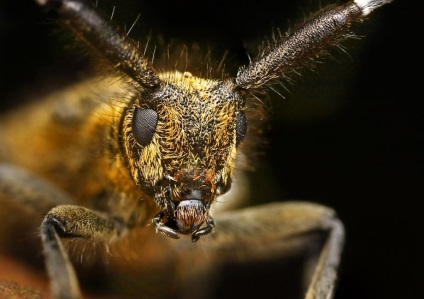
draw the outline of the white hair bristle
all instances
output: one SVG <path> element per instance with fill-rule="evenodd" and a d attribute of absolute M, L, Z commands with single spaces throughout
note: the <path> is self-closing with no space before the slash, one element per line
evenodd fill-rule
<path fill-rule="evenodd" d="M 354 0 L 354 1 L 362 10 L 364 16 L 368 15 L 370 13 L 375 9 L 383 5 L 390 3 L 393 0 Z"/>

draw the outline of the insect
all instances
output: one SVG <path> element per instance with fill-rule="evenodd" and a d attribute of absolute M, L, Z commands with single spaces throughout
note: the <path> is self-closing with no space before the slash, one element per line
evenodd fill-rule
<path fill-rule="evenodd" d="M 90 4 L 80 1 L 60 1 L 38 0 L 39 4 L 55 10 L 71 32 L 110 65 L 111 76 L 92 78 L 46 98 L 44 103 L 3 116 L 1 125 L 2 161 L 0 168 L 0 197 L 4 204 L 20 205 L 40 215 L 42 245 L 53 298 L 82 298 L 80 282 L 87 293 L 97 291 L 88 288 L 90 279 L 84 277 L 86 262 L 79 265 L 74 260 L 99 251 L 110 264 L 94 262 L 88 267 L 106 285 L 131 285 L 122 291 L 117 287 L 108 289 L 112 295 L 127 297 L 150 296 L 215 297 L 213 290 L 228 269 L 260 268 L 261 264 L 276 263 L 273 273 L 296 283 L 287 288 L 288 297 L 327 298 L 333 295 L 343 240 L 343 226 L 331 209 L 313 203 L 299 202 L 276 203 L 213 215 L 212 209 L 220 204 L 222 196 L 234 191 L 233 180 L 238 159 L 252 133 L 251 123 L 264 92 L 275 87 L 288 76 L 303 67 L 306 61 L 314 60 L 327 48 L 336 45 L 348 35 L 351 23 L 361 20 L 388 0 L 357 0 L 323 9 L 268 45 L 247 65 L 241 67 L 235 77 L 207 72 L 203 78 L 189 69 L 180 70 L 167 62 L 163 68 L 155 67 L 141 46 L 105 21 Z M 252 287 L 244 286 L 248 295 Z"/>

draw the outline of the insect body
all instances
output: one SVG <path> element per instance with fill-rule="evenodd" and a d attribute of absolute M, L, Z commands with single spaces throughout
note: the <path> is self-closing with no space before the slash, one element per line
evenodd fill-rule
<path fill-rule="evenodd" d="M 219 196 L 230 190 L 238 151 L 248 131 L 247 107 L 265 88 L 279 82 L 280 78 L 300 68 L 304 62 L 317 56 L 326 48 L 339 42 L 347 33 L 352 22 L 360 20 L 373 10 L 389 1 L 358 0 L 325 9 L 294 29 L 288 36 L 277 40 L 247 66 L 240 68 L 236 78 L 205 79 L 175 69 L 157 72 L 134 41 L 117 32 L 88 5 L 81 1 L 39 1 L 39 4 L 56 9 L 68 29 L 112 65 L 120 79 L 96 79 L 79 84 L 69 91 L 51 95 L 47 106 L 24 110 L 17 114 L 6 116 L 2 125 L 3 161 L 0 168 L 0 196 L 2 200 L 25 205 L 45 216 L 41 226 L 41 234 L 47 269 L 51 280 L 52 295 L 56 298 L 77 298 L 81 296 L 77 277 L 61 241 L 70 238 L 107 242 L 116 240 L 149 223 L 166 236 L 176 240 L 183 234 L 191 235 L 191 241 L 211 240 L 187 249 L 186 245 L 166 244 L 169 255 L 177 260 L 181 245 L 195 257 L 207 247 L 215 263 L 234 261 L 240 255 L 254 259 L 275 254 L 277 260 L 296 252 L 306 252 L 310 243 L 324 244 L 309 257 L 316 262 L 303 265 L 307 283 L 305 288 L 306 298 L 327 298 L 332 295 L 343 238 L 343 227 L 331 209 L 308 203 L 286 203 L 254 208 L 213 217 L 211 211 Z M 316 231 L 321 231 L 321 241 L 316 242 Z"/>

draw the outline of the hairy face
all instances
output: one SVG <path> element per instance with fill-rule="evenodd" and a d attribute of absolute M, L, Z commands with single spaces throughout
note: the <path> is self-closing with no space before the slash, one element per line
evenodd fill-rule
<path fill-rule="evenodd" d="M 236 148 L 246 134 L 246 119 L 243 111 L 244 101 L 231 82 L 207 80 L 194 77 L 189 73 L 183 74 L 176 72 L 160 74 L 162 85 L 155 90 L 142 94 L 126 112 L 123 123 L 124 146 L 133 178 L 143 191 L 152 196 L 165 214 L 170 225 L 182 233 L 191 233 L 199 228 L 208 218 L 210 207 L 218 195 L 225 193 L 230 188 L 236 155 Z"/>

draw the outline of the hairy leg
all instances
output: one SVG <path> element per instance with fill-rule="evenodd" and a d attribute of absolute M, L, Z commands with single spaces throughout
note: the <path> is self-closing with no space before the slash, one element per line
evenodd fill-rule
<path fill-rule="evenodd" d="M 27 209 L 28 211 L 33 212 L 43 217 L 52 208 L 61 204 L 73 204 L 73 199 L 61 190 L 45 180 L 44 180 L 27 170 L 11 164 L 0 163 L 0 200 L 16 204 Z"/>
<path fill-rule="evenodd" d="M 343 225 L 330 208 L 315 204 L 303 202 L 270 203 L 269 204 L 226 213 L 216 217 L 216 232 L 203 240 L 190 249 L 188 244 L 177 244 L 180 255 L 180 269 L 189 269 L 182 277 L 186 277 L 185 283 L 191 286 L 190 293 L 196 294 L 194 286 L 212 285 L 211 291 L 215 292 L 220 287 L 213 287 L 218 279 L 223 284 L 222 288 L 231 288 L 234 283 L 233 276 L 226 278 L 229 271 L 240 268 L 236 278 L 241 280 L 242 288 L 249 296 L 260 287 L 261 276 L 265 276 L 262 291 L 264 296 L 267 291 L 270 295 L 277 290 L 290 293 L 287 298 L 298 298 L 303 296 L 308 299 L 317 298 L 331 298 L 333 295 L 344 237 Z M 254 275 L 253 283 L 249 283 L 243 276 Z M 271 290 L 271 279 L 276 281 L 276 289 Z M 263 273 L 256 272 L 255 267 L 262 269 Z M 194 298 L 184 293 L 183 297 Z M 205 293 L 204 286 L 200 292 Z M 299 287 L 299 291 L 291 290 Z M 240 288 L 236 288 L 239 295 Z M 209 296 L 214 299 L 214 294 Z M 226 264 L 231 266 L 221 266 Z M 215 271 L 214 275 L 210 274 Z"/>
<path fill-rule="evenodd" d="M 0 200 L 17 206 L 44 217 L 40 230 L 45 258 L 45 262 L 50 280 L 53 298 L 77 298 L 81 297 L 78 281 L 73 267 L 60 238 L 69 238 L 96 241 L 109 241 L 121 234 L 124 228 L 123 224 L 119 220 L 79 206 L 72 205 L 73 201 L 68 195 L 48 182 L 21 168 L 6 164 L 0 164 Z"/>

